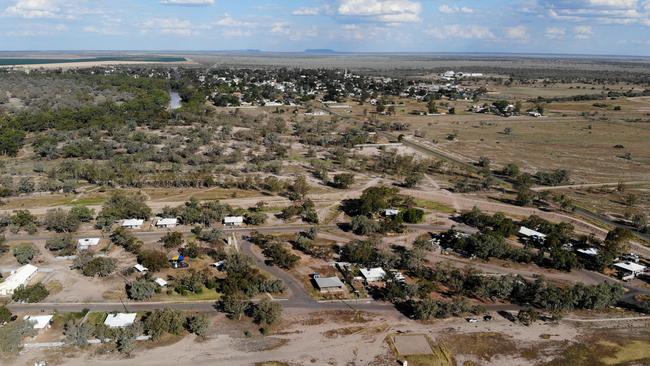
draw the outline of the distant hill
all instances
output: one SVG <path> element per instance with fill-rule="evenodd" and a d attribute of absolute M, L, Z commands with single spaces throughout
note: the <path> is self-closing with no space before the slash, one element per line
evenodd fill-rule
<path fill-rule="evenodd" d="M 336 54 L 337 52 L 337 51 L 330 49 L 307 49 L 303 52 L 310 54 Z"/>

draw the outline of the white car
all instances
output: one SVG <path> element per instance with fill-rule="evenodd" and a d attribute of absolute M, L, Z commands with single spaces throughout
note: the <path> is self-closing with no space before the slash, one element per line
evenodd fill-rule
<path fill-rule="evenodd" d="M 478 319 L 474 318 L 469 318 L 466 320 L 470 323 L 478 323 L 479 321 Z"/>

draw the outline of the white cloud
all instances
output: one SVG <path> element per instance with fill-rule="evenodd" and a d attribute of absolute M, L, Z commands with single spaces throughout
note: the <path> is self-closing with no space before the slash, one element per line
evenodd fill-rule
<path fill-rule="evenodd" d="M 509 27 L 511 28 L 506 28 L 506 37 L 512 40 L 519 41 L 525 41 L 529 40 L 530 36 L 526 27 L 519 25 L 521 26 Z"/>
<path fill-rule="evenodd" d="M 142 23 L 140 27 L 142 32 L 146 34 L 154 32 L 155 33 L 182 36 L 189 36 L 198 34 L 197 30 L 190 21 L 176 18 L 153 18 Z"/>
<path fill-rule="evenodd" d="M 2 14 L 9 17 L 34 18 L 61 18 L 65 17 L 60 6 L 60 1 L 54 0 L 17 0 L 14 4 L 7 7 Z"/>
<path fill-rule="evenodd" d="M 492 31 L 487 27 L 472 25 L 461 25 L 456 24 L 452 25 L 447 25 L 428 29 L 426 33 L 438 39 L 476 39 L 491 40 L 496 38 Z"/>
<path fill-rule="evenodd" d="M 303 8 L 294 9 L 296 10 L 292 11 L 292 15 L 301 16 L 311 16 L 318 15 L 321 13 L 321 9 L 316 7 L 301 7 Z"/>
<path fill-rule="evenodd" d="M 564 39 L 566 34 L 566 32 L 565 28 L 555 27 L 548 27 L 550 28 L 546 28 L 545 35 L 547 38 L 552 39 Z"/>
<path fill-rule="evenodd" d="M 394 23 L 415 22 L 420 22 L 422 9 L 420 2 L 408 0 L 341 0 L 338 10 L 338 15 L 349 16 L 363 17 L 382 22 Z"/>
<path fill-rule="evenodd" d="M 576 0 L 572 1 L 562 0 L 538 0 L 538 12 L 557 20 L 581 22 L 596 22 L 604 24 L 638 24 L 650 26 L 650 2 L 646 1 L 632 0 Z"/>
<path fill-rule="evenodd" d="M 578 39 L 588 39 L 593 33 L 592 26 L 582 25 L 574 27 L 575 38 Z"/>
<path fill-rule="evenodd" d="M 219 19 L 216 23 L 216 25 L 220 26 L 229 27 L 252 27 L 256 26 L 256 24 L 251 22 L 249 22 L 234 18 L 228 14 L 225 14 L 223 18 Z"/>
<path fill-rule="evenodd" d="M 288 22 L 276 22 L 271 25 L 271 33 L 284 35 L 288 35 L 291 33 Z"/>
<path fill-rule="evenodd" d="M 447 14 L 453 14 L 460 13 L 469 14 L 474 12 L 474 9 L 467 7 L 451 6 L 447 4 L 443 4 L 438 8 L 440 12 Z"/>
<path fill-rule="evenodd" d="M 206 6 L 213 5 L 215 1 L 213 0 L 160 0 L 160 3 L 166 5 L 192 6 Z"/>

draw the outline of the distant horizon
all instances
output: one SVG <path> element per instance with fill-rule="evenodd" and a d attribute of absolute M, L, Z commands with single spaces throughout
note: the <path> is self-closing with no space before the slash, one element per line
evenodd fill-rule
<path fill-rule="evenodd" d="M 7 50 L 89 50 L 97 48 L 109 50 L 227 50 L 264 49 L 270 52 L 296 52 L 307 49 L 335 49 L 340 52 L 367 53 L 401 53 L 464 52 L 530 54 L 615 55 L 650 56 L 650 0 L 529 0 L 523 1 L 511 0 L 279 0 L 271 2 L 260 0 L 241 0 L 234 2 L 211 0 L 116 0 L 112 1 L 38 0 L 0 0 L 0 45 Z"/>
<path fill-rule="evenodd" d="M 486 56 L 535 56 L 542 57 L 546 56 L 559 57 L 578 57 L 582 58 L 599 57 L 624 58 L 637 58 L 650 59 L 650 55 L 620 54 L 561 53 L 543 52 L 516 52 L 494 51 L 467 52 L 459 51 L 340 51 L 332 49 L 300 50 L 293 50 L 280 51 L 257 49 L 209 49 L 197 50 L 189 49 L 185 50 L 181 49 L 166 49 L 152 50 L 130 49 L 67 49 L 33 50 L 26 49 L 22 50 L 0 50 L 0 56 L 10 58 L 2 54 L 15 53 L 70 54 L 104 54 L 133 53 L 135 57 L 138 53 L 143 54 L 162 54 L 166 53 L 177 54 L 194 54 L 209 53 L 238 54 L 247 53 L 253 55 L 258 54 L 280 55 L 285 54 L 289 55 L 298 54 L 321 56 L 336 55 L 393 55 L 397 56 L 401 55 L 405 56 L 412 55 L 451 55 Z"/>

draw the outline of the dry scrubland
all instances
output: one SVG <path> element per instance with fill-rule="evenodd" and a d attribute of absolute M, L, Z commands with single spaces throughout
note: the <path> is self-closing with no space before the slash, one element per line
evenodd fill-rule
<path fill-rule="evenodd" d="M 603 238 L 606 231 L 566 211 L 543 212 L 534 208 L 508 205 L 513 192 L 505 192 L 498 183 L 471 194 L 453 191 L 454 184 L 464 177 L 479 179 L 476 174 L 457 167 L 428 171 L 415 187 L 404 188 L 404 173 L 377 170 L 373 160 L 397 154 L 415 156 L 413 167 L 432 158 L 429 154 L 405 145 L 390 149 L 344 147 L 344 160 L 332 146 L 310 145 L 294 133 L 295 126 L 334 121 L 336 126 L 321 135 L 340 136 L 352 128 L 377 126 L 384 122 L 406 122 L 408 127 L 390 133 L 424 145 L 448 157 L 472 164 L 487 156 L 494 172 L 512 162 L 528 173 L 558 169 L 570 170 L 571 184 L 597 184 L 592 187 L 545 187 L 570 197 L 576 205 L 621 218 L 629 207 L 625 195 L 636 195 L 635 210 L 650 213 L 650 97 L 544 103 L 544 118 L 468 113 L 470 106 L 505 99 L 522 101 L 522 111 L 534 107 L 533 99 L 601 93 L 605 90 L 643 91 L 648 85 L 628 80 L 647 71 L 648 59 L 624 59 L 605 62 L 578 58 L 551 60 L 494 56 L 460 59 L 445 56 L 399 55 L 319 56 L 190 54 L 186 56 L 202 66 L 226 66 L 347 67 L 368 73 L 428 80 L 436 70 L 460 69 L 490 73 L 489 79 L 462 81 L 467 87 L 488 89 L 479 101 L 442 99 L 437 102 L 440 109 L 455 108 L 455 115 L 421 116 L 409 112 L 426 110 L 426 103 L 403 97 L 389 97 L 396 114 L 380 116 L 368 102 L 342 101 L 350 108 L 328 108 L 314 100 L 301 107 L 261 107 L 238 110 L 215 106 L 185 90 L 196 103 L 172 113 L 160 103 L 162 127 L 143 124 L 98 132 L 101 136 L 83 148 L 106 142 L 106 150 L 120 152 L 107 158 L 69 158 L 36 156 L 31 134 L 15 157 L 0 157 L 2 174 L 17 178 L 32 177 L 39 184 L 56 175 L 62 159 L 104 164 L 111 159 L 128 161 L 132 181 L 122 180 L 128 192 L 141 192 L 143 201 L 156 214 L 167 207 L 183 207 L 190 198 L 231 205 L 230 210 L 250 213 L 260 200 L 266 203 L 254 211 L 268 215 L 263 227 L 286 251 L 299 259 L 290 270 L 270 264 L 262 245 L 246 243 L 235 249 L 250 257 L 265 279 L 282 279 L 290 288 L 272 295 L 289 305 L 282 320 L 261 336 L 260 326 L 245 317 L 240 322 L 212 313 L 207 337 L 169 335 L 138 347 L 129 357 L 119 356 L 107 344 L 84 349 L 38 350 L 27 352 L 7 364 L 22 365 L 45 359 L 54 365 L 172 364 L 295 365 L 391 365 L 408 358 L 410 366 L 493 365 L 646 365 L 650 359 L 650 335 L 645 321 L 581 322 L 582 318 L 606 318 L 631 314 L 611 308 L 601 312 L 572 313 L 559 322 L 536 322 L 528 327 L 491 312 L 495 319 L 472 324 L 460 317 L 415 322 L 382 301 L 369 299 L 387 287 L 385 283 L 375 288 L 354 280 L 361 289 L 359 299 L 344 305 L 347 311 L 323 312 L 316 300 L 354 297 L 350 288 L 339 296 L 324 296 L 312 287 L 310 274 L 340 275 L 331 262 L 343 254 L 337 249 L 370 237 L 376 251 L 395 263 L 414 251 L 414 241 L 420 234 L 444 230 L 458 224 L 452 216 L 477 204 L 488 212 L 501 211 L 518 220 L 533 214 L 576 223 L 576 235 L 594 233 Z M 116 260 L 117 270 L 105 278 L 87 277 L 70 268 L 73 260 L 58 258 L 45 247 L 45 237 L 55 235 L 40 227 L 31 240 L 25 232 L 7 233 L 8 253 L 27 240 L 39 251 L 32 262 L 43 269 L 36 279 L 45 283 L 50 292 L 46 302 L 118 302 L 128 298 L 127 285 L 141 276 L 128 270 L 137 262 L 136 255 L 109 243 L 108 234 L 83 223 L 74 236 L 103 236 L 98 252 Z M 352 233 L 347 227 L 352 219 L 342 207 L 346 200 L 356 200 L 368 187 L 391 186 L 414 198 L 413 205 L 422 211 L 421 227 L 411 226 L 403 233 L 383 232 L 380 237 Z M 0 80 L 0 90 L 7 89 L 2 108 L 12 113 L 29 108 L 21 100 L 32 99 L 38 108 L 75 107 L 80 104 L 98 105 L 106 101 L 127 102 L 134 96 L 112 87 L 98 88 L 71 80 L 16 79 Z M 490 275 L 544 275 L 553 286 L 584 283 L 592 286 L 612 277 L 578 268 L 568 271 L 546 267 L 534 262 L 517 263 L 508 258 L 480 260 L 442 251 L 429 249 L 413 267 L 476 269 Z M 96 185 L 77 178 L 72 192 L 16 194 L 2 199 L 1 212 L 9 214 L 18 209 L 28 209 L 41 218 L 49 208 L 86 206 L 98 212 L 120 184 L 107 179 Z M 561 77 L 579 68 L 581 75 L 621 72 L 622 79 L 595 85 L 579 81 L 504 85 L 509 70 L 518 75 L 542 75 L 552 69 Z M 298 249 L 296 232 L 310 227 L 300 215 L 280 218 L 281 209 L 310 199 L 321 226 L 310 247 L 324 253 L 321 258 Z M 223 180 L 218 183 L 181 182 L 185 187 L 153 185 L 137 179 L 162 173 L 175 173 L 178 180 L 198 172 Z M 142 229 L 134 231 L 145 250 L 160 250 L 167 259 L 179 253 L 177 247 L 164 248 L 158 240 L 167 230 L 152 228 L 149 220 Z M 217 301 L 223 294 L 217 289 L 202 287 L 203 293 L 180 294 L 171 289 L 154 294 L 149 301 Z M 424 299 L 450 301 L 461 294 L 449 285 L 431 281 L 431 288 L 423 284 Z M 202 253 L 191 259 L 191 268 L 223 281 L 229 274 L 209 267 L 216 259 Z M 356 179 L 348 188 L 336 188 L 319 174 L 317 163 L 327 165 L 329 177 L 339 173 L 352 173 Z M 247 176 L 279 178 L 285 183 L 273 191 L 260 182 L 244 182 Z M 509 299 L 468 297 L 466 302 L 499 308 Z M 203 249 L 210 247 L 189 231 L 198 221 L 176 228 L 183 233 L 184 244 L 196 240 Z M 154 274 L 174 282 L 188 271 L 163 267 Z M 389 339 L 400 334 L 419 334 L 418 343 L 409 348 Z M 310 191 L 297 199 L 289 200 L 299 176 L 304 176 Z M 403 265 L 410 286 L 430 279 Z M 387 305 L 375 313 L 347 312 L 351 306 Z M 313 118 L 303 115 L 308 107 L 327 109 L 334 115 Z M 80 136 L 68 130 L 56 139 L 53 150 Z M 18 266 L 13 255 L 2 254 L 0 266 L 4 271 Z M 146 150 L 148 154 L 130 160 L 130 151 L 170 146 L 175 150 Z M 518 248 L 524 247 L 512 234 L 502 240 Z M 150 158 L 174 153 L 175 160 L 161 162 Z M 276 169 L 263 170 L 264 158 L 279 164 Z M 23 90 L 48 87 L 40 96 Z M 632 284 L 645 290 L 649 286 L 637 278 Z M 225 159 L 233 151 L 240 153 L 237 159 Z M 196 75 L 189 73 L 188 84 L 196 83 Z M 63 330 L 59 320 L 51 332 Z M 390 142 L 380 132 L 378 142 Z M 622 192 L 617 182 L 638 182 L 625 184 Z M 225 247 L 224 237 L 214 247 Z M 285 146 L 286 154 L 274 149 Z M 221 136 L 227 124 L 231 131 Z M 272 296 L 258 293 L 256 299 Z M 263 127 L 266 134 L 254 135 Z"/>

